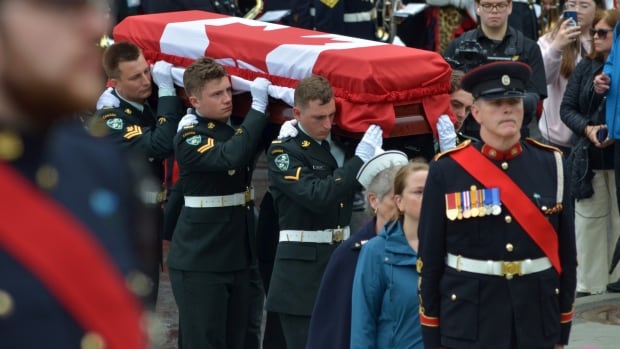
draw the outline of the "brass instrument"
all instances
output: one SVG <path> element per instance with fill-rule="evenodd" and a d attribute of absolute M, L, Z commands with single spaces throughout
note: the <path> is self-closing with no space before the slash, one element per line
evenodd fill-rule
<path fill-rule="evenodd" d="M 243 18 L 250 19 L 254 19 L 258 17 L 263 11 L 264 5 L 264 1 L 260 0 L 256 0 L 255 2 L 255 6 L 248 11 L 243 17 Z"/>
<path fill-rule="evenodd" d="M 384 42 L 392 42 L 396 36 L 397 26 L 396 20 L 394 15 L 401 5 L 401 0 L 377 0 L 375 5 L 377 10 L 376 25 L 376 32 L 375 34 L 378 40 Z"/>

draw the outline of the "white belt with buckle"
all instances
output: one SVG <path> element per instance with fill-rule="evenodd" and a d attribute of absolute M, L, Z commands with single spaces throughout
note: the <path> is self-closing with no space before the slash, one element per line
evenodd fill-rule
<path fill-rule="evenodd" d="M 377 17 L 377 13 L 376 8 L 373 8 L 373 9 L 369 11 L 350 13 L 345 13 L 343 17 L 343 22 L 347 23 L 368 22 L 373 20 Z"/>
<path fill-rule="evenodd" d="M 350 235 L 350 227 L 347 226 L 343 228 L 319 230 L 280 230 L 279 241 L 318 243 L 331 243 L 345 241 Z"/>
<path fill-rule="evenodd" d="M 255 199 L 254 189 L 253 188 L 244 192 L 227 195 L 217 196 L 185 196 L 184 198 L 185 206 L 193 208 L 210 208 L 219 207 L 242 206 Z"/>
<path fill-rule="evenodd" d="M 458 271 L 462 271 L 490 275 L 504 276 L 509 279 L 516 275 L 524 275 L 539 272 L 551 268 L 552 264 L 547 257 L 543 257 L 535 259 L 527 259 L 519 261 L 506 261 L 480 260 L 467 258 L 448 253 L 446 260 L 446 265 L 455 269 Z"/>

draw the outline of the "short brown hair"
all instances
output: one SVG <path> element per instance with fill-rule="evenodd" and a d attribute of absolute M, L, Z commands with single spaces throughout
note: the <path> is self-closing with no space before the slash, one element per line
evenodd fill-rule
<path fill-rule="evenodd" d="M 184 73 L 183 78 L 184 85 L 187 96 L 195 96 L 199 94 L 203 86 L 209 81 L 219 79 L 228 75 L 225 67 L 211 58 L 207 57 L 201 57 L 187 67 Z"/>
<path fill-rule="evenodd" d="M 294 105 L 299 108 L 303 108 L 307 107 L 310 101 L 319 100 L 321 104 L 325 104 L 333 99 L 333 93 L 332 88 L 328 80 L 321 76 L 313 75 L 299 81 L 294 94 Z"/>
<path fill-rule="evenodd" d="M 462 89 L 461 84 L 461 80 L 464 75 L 464 72 L 460 70 L 452 70 L 451 77 L 450 93 L 453 93 L 457 91 Z"/>
<path fill-rule="evenodd" d="M 137 60 L 142 54 L 141 49 L 135 44 L 128 42 L 119 42 L 107 47 L 103 54 L 103 67 L 108 78 L 119 78 L 120 76 L 119 64 L 122 62 L 133 61 Z"/>

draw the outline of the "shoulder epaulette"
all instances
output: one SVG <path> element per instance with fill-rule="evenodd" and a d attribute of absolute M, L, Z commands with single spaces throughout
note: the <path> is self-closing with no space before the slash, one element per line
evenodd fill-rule
<path fill-rule="evenodd" d="M 563 153 L 560 149 L 556 147 L 551 145 L 545 144 L 532 138 L 527 137 L 526 140 L 529 143 L 533 145 L 546 150 L 559 152 L 560 154 L 564 154 Z"/>
<path fill-rule="evenodd" d="M 468 139 L 460 143 L 455 147 L 443 152 L 439 153 L 435 155 L 434 160 L 437 160 L 446 154 L 448 154 L 452 152 L 458 151 L 465 148 L 470 145 L 471 145 L 472 141 Z"/>

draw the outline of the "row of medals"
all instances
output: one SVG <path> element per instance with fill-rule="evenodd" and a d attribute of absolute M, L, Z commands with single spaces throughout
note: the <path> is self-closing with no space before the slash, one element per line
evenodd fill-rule
<path fill-rule="evenodd" d="M 499 188 L 477 189 L 476 185 L 472 185 L 468 191 L 457 192 L 445 194 L 446 206 L 446 217 L 451 220 L 475 217 L 481 217 L 487 215 L 500 215 L 502 211 L 501 206 L 501 201 L 499 197 Z"/>

